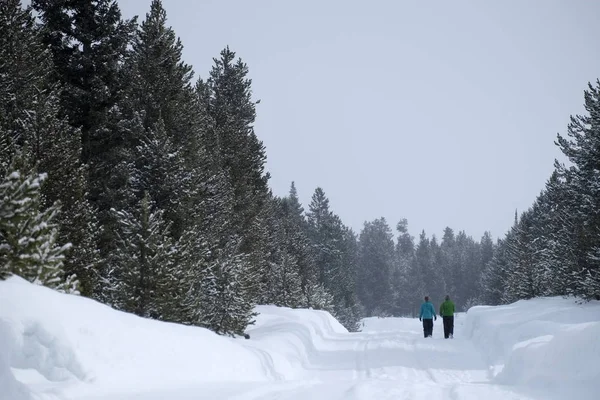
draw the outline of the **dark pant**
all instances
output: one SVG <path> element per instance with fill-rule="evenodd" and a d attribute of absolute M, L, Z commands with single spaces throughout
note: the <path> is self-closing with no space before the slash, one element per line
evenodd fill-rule
<path fill-rule="evenodd" d="M 454 320 L 454 316 L 443 316 L 444 336 L 447 340 L 451 334 L 453 337 Z"/>
<path fill-rule="evenodd" d="M 424 337 L 426 338 L 430 336 L 432 336 L 433 326 L 433 319 L 424 319 L 422 320 L 423 324 Z"/>

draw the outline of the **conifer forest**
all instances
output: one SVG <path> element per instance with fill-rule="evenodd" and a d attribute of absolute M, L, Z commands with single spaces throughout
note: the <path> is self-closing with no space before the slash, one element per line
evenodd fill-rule
<path fill-rule="evenodd" d="M 425 294 L 438 303 L 449 293 L 461 312 L 476 304 L 498 305 L 541 296 L 575 296 L 585 299 L 600 299 L 600 82 L 590 83 L 582 98 L 586 113 L 574 116 L 554 141 L 566 159 L 558 163 L 529 209 L 515 213 L 513 227 L 499 239 L 487 233 L 480 238 L 446 227 L 441 238 L 423 231 L 417 238 L 409 235 L 408 220 L 390 221 L 381 218 L 366 222 L 359 233 L 354 231 L 337 215 L 323 187 L 315 187 L 310 204 L 302 204 L 293 181 L 286 197 L 277 197 L 270 188 L 266 149 L 254 127 L 260 107 L 252 92 L 252 66 L 243 62 L 243 55 L 226 46 L 214 59 L 205 79 L 197 79 L 192 67 L 183 61 L 183 44 L 169 24 L 161 0 L 153 0 L 147 15 L 126 21 L 115 0 L 34 0 L 25 8 L 19 0 L 0 0 L 0 278 L 16 275 L 63 292 L 89 297 L 116 309 L 159 320 L 204 327 L 223 335 L 240 335 L 253 320 L 256 304 L 327 310 L 351 331 L 359 330 L 359 320 L 366 316 L 415 316 Z"/>

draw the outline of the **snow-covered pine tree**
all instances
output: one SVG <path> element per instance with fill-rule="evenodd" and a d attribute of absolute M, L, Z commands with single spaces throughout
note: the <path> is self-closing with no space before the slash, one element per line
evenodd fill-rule
<path fill-rule="evenodd" d="M 30 112 L 23 120 L 23 131 L 26 138 L 24 150 L 30 154 L 28 158 L 37 165 L 37 170 L 42 173 L 46 173 L 47 177 L 41 191 L 43 198 L 43 207 L 51 207 L 57 200 L 61 205 L 61 213 L 56 217 L 60 227 L 59 242 L 72 244 L 72 251 L 67 252 L 64 265 L 66 275 L 75 275 L 79 278 L 81 294 L 90 296 L 96 283 L 100 258 L 98 248 L 99 228 L 94 209 L 87 199 L 87 167 L 81 164 L 81 144 L 79 131 L 71 127 L 66 121 L 56 118 L 59 112 L 58 99 L 53 91 L 44 95 L 40 94 Z"/>
<path fill-rule="evenodd" d="M 540 205 L 544 211 L 547 240 L 547 249 L 544 254 L 544 287 L 549 288 L 551 295 L 575 295 L 578 291 L 580 271 L 577 258 L 578 228 L 578 219 L 572 217 L 572 201 L 578 197 L 573 191 L 573 186 L 560 175 L 558 171 L 554 171 L 552 175 L 546 184 L 543 196 L 540 200 Z"/>
<path fill-rule="evenodd" d="M 484 266 L 490 262 L 493 257 L 494 253 L 494 245 L 491 233 L 486 231 L 482 237 L 480 241 L 481 249 L 481 265 Z"/>
<path fill-rule="evenodd" d="M 435 235 L 431 235 L 430 244 L 431 271 L 432 275 L 430 279 L 430 286 L 428 292 L 430 295 L 432 300 L 437 304 L 441 303 L 442 300 L 447 292 L 446 289 L 445 278 L 443 266 L 442 252 Z"/>
<path fill-rule="evenodd" d="M 436 278 L 433 273 L 433 269 L 430 244 L 430 240 L 427 236 L 423 229 L 419 237 L 419 241 L 415 249 L 414 267 L 416 274 L 413 275 L 413 279 L 416 279 L 420 281 L 423 292 L 419 293 L 418 300 L 419 305 L 422 302 L 425 295 L 429 295 L 433 302 L 434 301 L 432 290 L 435 279 Z"/>
<path fill-rule="evenodd" d="M 259 278 L 248 275 L 246 256 L 236 247 L 240 244 L 239 239 L 231 238 L 227 247 L 217 249 L 212 262 L 204 275 L 204 280 L 202 284 L 202 296 L 205 300 L 200 317 L 199 324 L 208 328 L 219 334 L 228 335 L 242 335 L 248 325 L 254 323 L 253 318 L 256 314 L 253 311 L 255 304 L 249 293 L 249 286 Z"/>
<path fill-rule="evenodd" d="M 202 201 L 203 188 L 207 185 L 214 160 L 209 159 L 204 138 L 211 125 L 206 123 L 208 110 L 202 108 L 204 104 L 199 104 L 200 99 L 191 84 L 193 75 L 192 68 L 182 61 L 183 46 L 171 27 L 166 26 L 167 15 L 160 0 L 153 0 L 145 19 L 137 30 L 132 47 L 132 54 L 127 64 L 128 74 L 131 78 L 130 92 L 125 107 L 133 114 L 139 113 L 145 131 L 141 136 L 134 138 L 136 146 L 145 145 L 150 152 L 148 138 L 154 141 L 154 149 L 160 152 L 151 154 L 146 151 L 146 156 L 137 162 L 137 168 L 145 169 L 146 184 L 153 184 L 152 195 L 157 207 L 165 211 L 165 218 L 172 222 L 173 238 L 179 238 L 185 230 L 191 229 L 195 221 L 190 221 L 188 217 L 196 202 Z M 166 169 L 170 169 L 169 174 L 161 173 Z M 153 164 L 153 168 L 145 167 Z"/>
<path fill-rule="evenodd" d="M 481 290 L 480 284 L 481 276 L 484 266 L 482 262 L 481 245 L 470 236 L 467 236 L 466 247 L 466 259 L 463 266 L 464 270 L 463 275 L 465 278 L 464 287 L 464 291 L 462 294 L 462 302 L 460 305 L 461 309 L 467 311 L 469 307 L 474 306 Z"/>
<path fill-rule="evenodd" d="M 267 183 L 270 175 L 264 171 L 266 159 L 265 148 L 254 132 L 255 104 L 252 100 L 251 80 L 247 78 L 248 67 L 241 59 L 235 60 L 235 53 L 226 47 L 215 60 L 207 84 L 210 91 L 208 110 L 212 120 L 210 128 L 214 131 L 206 138 L 215 142 L 208 145 L 216 150 L 215 158 L 233 189 L 235 228 L 235 234 L 240 236 L 243 241 L 240 250 L 246 254 L 264 251 L 255 244 L 260 241 L 260 233 L 255 230 L 258 226 L 256 219 L 269 195 Z M 260 266 L 252 265 L 257 273 Z"/>
<path fill-rule="evenodd" d="M 510 236 L 512 240 L 506 242 L 509 259 L 508 267 L 506 277 L 507 279 L 502 299 L 503 303 L 509 303 L 521 299 L 529 299 L 540 295 L 540 288 L 536 287 L 535 282 L 534 259 L 535 255 L 535 251 L 532 246 L 535 237 L 534 226 L 534 212 L 531 208 L 522 214 L 520 220 L 513 229 L 514 236 Z"/>
<path fill-rule="evenodd" d="M 127 186 L 131 172 L 131 142 L 139 128 L 136 119 L 123 114 L 123 102 L 126 87 L 130 80 L 124 73 L 123 66 L 135 26 L 135 21 L 123 21 L 116 0 L 102 0 L 91 2 L 84 0 L 32 0 L 32 6 L 39 14 L 44 43 L 50 50 L 54 67 L 52 77 L 61 85 L 60 102 L 62 116 L 66 117 L 72 127 L 81 130 L 81 160 L 88 168 L 88 199 L 96 211 L 101 234 L 98 240 L 101 259 L 106 259 L 115 249 L 117 225 L 110 208 L 133 210 L 136 202 Z M 101 268 L 96 272 L 92 296 L 105 301 L 106 277 L 107 271 Z"/>
<path fill-rule="evenodd" d="M 262 222 L 261 226 L 262 234 L 258 237 L 265 242 L 258 242 L 260 247 L 266 250 L 261 260 L 253 259 L 253 265 L 264 264 L 264 270 L 261 274 L 260 285 L 257 300 L 258 304 L 274 304 L 279 306 L 296 307 L 302 303 L 301 279 L 300 279 L 298 263 L 295 257 L 289 252 L 290 246 L 290 227 L 283 210 L 284 200 L 273 197 L 264 205 L 258 220 Z M 255 252 L 250 256 L 256 256 Z"/>
<path fill-rule="evenodd" d="M 359 300 L 364 307 L 367 316 L 384 316 L 389 314 L 392 307 L 392 300 L 391 281 L 393 268 L 394 246 L 391 229 L 383 217 L 370 222 L 365 222 L 363 229 L 360 234 L 358 245 L 358 259 L 357 292 Z"/>
<path fill-rule="evenodd" d="M 130 73 L 132 77 L 131 88 L 132 106 L 134 110 L 143 112 L 143 124 L 146 129 L 153 128 L 159 120 L 163 121 L 164 129 L 178 147 L 186 142 L 185 137 L 190 135 L 189 128 L 185 122 L 195 116 L 182 114 L 188 110 L 182 107 L 183 103 L 189 101 L 192 92 L 191 82 L 193 75 L 192 68 L 182 61 L 183 45 L 171 27 L 166 26 L 167 14 L 160 0 L 153 0 L 145 19 L 140 25 L 136 33 L 132 46 L 132 53 L 129 62 Z"/>
<path fill-rule="evenodd" d="M 397 316 L 410 315 L 415 312 L 420 298 L 423 291 L 421 287 L 422 283 L 416 279 L 412 269 L 414 264 L 414 240 L 408 231 L 408 222 L 405 218 L 398 222 L 396 228 L 398 233 L 395 251 L 394 271 L 392 274 L 392 279 L 393 301 L 392 314 Z"/>
<path fill-rule="evenodd" d="M 117 250 L 111 260 L 111 302 L 116 308 L 150 318 L 169 320 L 172 308 L 178 305 L 170 301 L 172 291 L 181 282 L 175 263 L 177 249 L 169 234 L 169 223 L 164 221 L 161 210 L 152 211 L 150 197 L 147 193 L 141 201 L 138 211 L 134 214 L 126 210 L 114 211 L 120 224 L 119 239 Z"/>
<path fill-rule="evenodd" d="M 147 129 L 135 151 L 135 172 L 132 181 L 132 187 L 138 194 L 151 193 L 153 205 L 164 212 L 164 217 L 172 223 L 177 222 L 179 227 L 184 223 L 180 220 L 186 217 L 180 213 L 180 201 L 185 196 L 182 192 L 189 184 L 183 158 L 167 133 L 163 121 L 160 119 L 153 127 Z"/>
<path fill-rule="evenodd" d="M 58 228 L 54 221 L 56 216 L 59 212 L 59 205 L 56 204 L 41 211 L 40 186 L 45 178 L 44 174 L 23 174 L 16 168 L 10 168 L 14 170 L 6 176 L 0 185 L 0 265 L 3 271 L 0 275 L 16 274 L 34 283 L 45 285 L 66 292 L 77 293 L 77 282 L 74 276 L 65 277 L 62 270 L 64 254 L 70 245 L 62 245 L 57 244 Z"/>
<path fill-rule="evenodd" d="M 12 151 L 20 150 L 33 166 L 37 166 L 38 172 L 48 174 L 42 190 L 42 207 L 50 207 L 58 200 L 63 207 L 56 221 L 60 227 L 58 242 L 72 243 L 74 250 L 66 254 L 64 269 L 66 274 L 78 276 L 82 294 L 90 295 L 93 278 L 89 271 L 98 263 L 95 236 L 98 231 L 92 210 L 86 199 L 87 181 L 87 172 L 80 160 L 81 150 L 80 132 L 58 117 L 60 87 L 50 80 L 53 68 L 50 52 L 43 46 L 40 32 L 36 27 L 30 8 L 22 9 L 18 0 L 12 0 L 0 3 L 0 26 L 1 34 L 0 53 L 2 76 L 7 89 L 13 94 L 0 103 L 6 118 L 0 118 L 1 123 L 8 134 L 7 140 L 14 138 Z"/>
<path fill-rule="evenodd" d="M 295 308 L 300 305 L 302 301 L 301 279 L 298 270 L 298 264 L 294 256 L 288 253 L 286 248 L 284 247 L 278 251 L 277 257 L 271 270 L 272 275 L 271 280 L 273 284 L 272 289 L 273 296 L 271 303 L 275 305 Z"/>
<path fill-rule="evenodd" d="M 331 212 L 329 208 L 329 201 L 321 188 L 317 188 L 314 192 L 307 216 L 308 228 L 308 236 L 312 244 L 312 252 L 317 271 L 319 284 L 323 286 L 323 289 L 333 296 L 333 309 L 326 309 L 345 323 L 348 330 L 355 330 L 358 319 L 353 320 L 358 312 L 355 295 L 355 283 L 351 277 L 356 275 L 355 259 L 356 255 L 351 254 L 352 251 L 356 252 L 356 244 L 352 245 L 351 240 L 356 241 L 355 235 L 344 226 L 339 217 Z M 319 288 L 310 288 L 310 297 L 319 292 Z M 319 295 L 319 300 L 327 298 Z"/>
<path fill-rule="evenodd" d="M 342 226 L 342 238 L 340 242 L 341 256 L 340 274 L 339 276 L 340 282 L 334 309 L 335 315 L 339 322 L 351 332 L 359 331 L 359 323 L 364 313 L 357 296 L 356 287 L 358 272 L 358 241 L 355 233 L 348 227 Z"/>
<path fill-rule="evenodd" d="M 507 253 L 508 246 L 506 242 L 512 242 L 512 234 L 510 231 L 504 239 L 499 239 L 495 247 L 494 255 L 490 261 L 486 264 L 481 277 L 481 282 L 480 303 L 487 305 L 497 305 L 502 304 L 503 295 L 505 291 L 506 279 L 509 269 L 509 257 Z"/>
<path fill-rule="evenodd" d="M 315 262 L 312 245 L 308 237 L 308 225 L 304 215 L 304 210 L 299 200 L 295 184 L 292 182 L 289 195 L 281 200 L 281 204 L 283 215 L 285 222 L 284 226 L 286 231 L 287 239 L 286 244 L 287 250 L 296 260 L 298 267 L 298 271 L 301 281 L 301 289 L 303 294 L 302 307 L 322 308 L 317 303 L 321 304 L 321 302 L 313 302 L 312 294 L 319 292 L 318 283 L 317 267 Z"/>
<path fill-rule="evenodd" d="M 572 165 L 569 169 L 562 164 L 556 163 L 559 174 L 571 185 L 573 189 L 569 204 L 571 218 L 576 222 L 575 227 L 577 240 L 573 249 L 573 253 L 577 260 L 579 281 L 576 294 L 588 298 L 600 298 L 600 124 L 600 80 L 594 86 L 590 83 L 584 94 L 586 115 L 572 116 L 567 133 L 567 138 L 558 134 L 556 143 Z"/>
<path fill-rule="evenodd" d="M 41 43 L 30 8 L 22 9 L 20 0 L 5 0 L 0 3 L 0 126 L 5 136 L 5 142 L 2 151 L 6 153 L 6 157 L 2 157 L 3 167 L 3 174 L 7 172 L 11 157 L 26 138 L 22 134 L 22 119 L 32 112 L 31 108 L 41 91 L 47 86 L 46 77 L 52 69 L 48 53 Z"/>
<path fill-rule="evenodd" d="M 321 188 L 317 188 L 313 194 L 307 215 L 309 238 L 311 239 L 319 281 L 327 289 L 331 288 L 334 284 L 335 272 L 335 259 L 338 255 L 335 251 L 333 244 L 334 240 L 334 217 L 329 208 L 329 201 Z"/>
<path fill-rule="evenodd" d="M 441 258 L 441 263 L 440 267 L 444 277 L 446 293 L 450 294 L 455 301 L 461 281 L 461 267 L 459 258 L 460 256 L 454 232 L 450 227 L 445 227 L 440 246 Z"/>

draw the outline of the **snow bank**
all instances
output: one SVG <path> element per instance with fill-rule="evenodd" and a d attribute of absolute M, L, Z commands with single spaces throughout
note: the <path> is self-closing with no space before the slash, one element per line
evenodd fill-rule
<path fill-rule="evenodd" d="M 349 336 L 347 330 L 334 318 L 328 312 L 322 311 L 271 306 L 258 306 L 255 310 L 259 313 L 255 325 L 248 328 L 247 332 L 253 338 L 246 345 L 253 348 L 268 359 L 267 364 L 272 366 L 274 373 L 274 378 L 280 380 L 288 380 L 306 378 L 308 372 L 317 365 L 325 353 L 337 350 L 344 349 L 347 342 L 339 342 L 341 338 Z"/>
<path fill-rule="evenodd" d="M 7 323 L 0 319 L 0 398 L 14 400 L 23 400 L 30 399 L 31 397 L 26 387 L 16 380 L 10 367 L 9 357 L 12 352 L 12 348 L 11 347 L 14 342 L 11 331 Z"/>
<path fill-rule="evenodd" d="M 473 307 L 468 312 L 464 330 L 487 358 L 492 379 L 498 383 L 516 385 L 528 385 L 538 387 L 553 385 L 563 388 L 569 387 L 581 389 L 586 389 L 590 393 L 600 393 L 600 321 L 600 302 L 578 304 L 574 299 L 552 298 L 539 298 L 496 307 Z"/>
<path fill-rule="evenodd" d="M 44 287 L 33 285 L 18 277 L 12 277 L 0 284 L 0 399 L 21 400 L 29 399 L 29 391 L 51 397 L 80 398 L 121 394 L 143 387 L 150 392 L 202 383 L 263 382 L 304 377 L 322 351 L 329 350 L 329 342 L 342 335 L 348 336 L 347 330 L 326 311 L 296 310 L 271 306 L 259 306 L 256 324 L 248 328 L 252 340 L 236 339 L 219 336 L 205 329 L 155 321 L 116 311 L 95 301 L 83 297 L 62 294 Z"/>
<path fill-rule="evenodd" d="M 246 381 L 264 381 L 270 379 L 255 352 L 242 346 L 243 341 L 219 336 L 205 329 L 153 321 L 117 311 L 87 298 L 62 294 L 49 289 L 31 284 L 18 277 L 12 277 L 0 283 L 0 321 L 1 325 L 0 378 L 0 387 L 0 398 L 7 394 L 7 389 L 16 394 L 20 390 L 6 366 L 7 362 L 16 376 L 32 387 L 58 388 L 67 396 L 76 385 L 78 395 L 88 386 L 90 393 L 95 393 L 102 388 L 122 393 L 124 388 L 143 386 L 151 388 L 163 385 L 167 375 L 171 384 L 185 384 L 201 382 Z M 11 393 L 8 398 L 21 400 L 17 395 Z"/>

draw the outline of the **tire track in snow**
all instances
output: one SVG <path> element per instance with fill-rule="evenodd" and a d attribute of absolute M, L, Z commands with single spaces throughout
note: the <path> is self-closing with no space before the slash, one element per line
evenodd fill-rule
<path fill-rule="evenodd" d="M 353 379 L 367 379 L 372 377 L 372 373 L 368 365 L 368 359 L 367 355 L 369 343 L 369 339 L 365 338 L 355 344 L 354 349 L 356 354 L 355 358 L 356 362 L 356 368 L 353 375 Z"/>
<path fill-rule="evenodd" d="M 272 380 L 277 381 L 282 381 L 286 379 L 279 373 L 276 370 L 272 356 L 268 352 L 258 348 L 251 346 L 246 346 L 246 348 L 256 354 L 260 361 L 262 368 L 266 375 L 268 377 Z"/>

